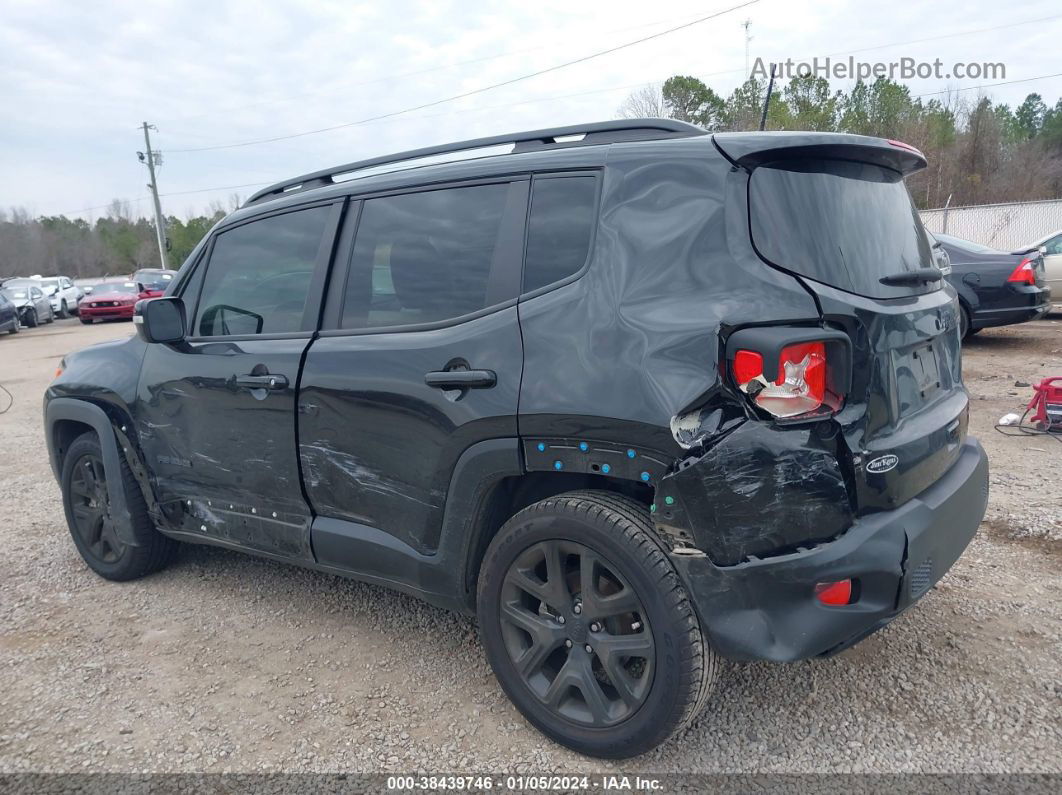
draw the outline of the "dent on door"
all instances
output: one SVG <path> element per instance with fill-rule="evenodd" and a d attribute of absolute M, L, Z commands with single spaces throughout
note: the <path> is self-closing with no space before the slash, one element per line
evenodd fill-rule
<path fill-rule="evenodd" d="M 172 529 L 208 537 L 213 540 L 286 556 L 310 559 L 309 532 L 310 512 L 301 493 L 295 445 L 294 385 L 306 339 L 188 343 L 181 346 L 153 345 L 145 358 L 140 388 L 137 427 L 149 468 L 154 472 L 160 508 Z"/>

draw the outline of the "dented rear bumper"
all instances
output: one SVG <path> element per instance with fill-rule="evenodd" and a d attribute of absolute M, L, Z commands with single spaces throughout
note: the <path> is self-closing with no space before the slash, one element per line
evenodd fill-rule
<path fill-rule="evenodd" d="M 790 661 L 841 651 L 887 623 L 920 598 L 955 562 L 972 539 L 987 507 L 988 465 L 986 454 L 976 439 L 966 439 L 955 464 L 930 487 L 895 510 L 873 514 L 856 520 L 842 536 L 809 549 L 768 558 L 754 558 L 732 566 L 715 565 L 705 554 L 672 553 L 672 559 L 691 592 L 712 645 L 718 653 L 730 658 Z M 815 583 L 836 581 L 847 578 L 858 579 L 858 601 L 847 606 L 831 607 L 819 603 L 813 592 Z M 803 510 L 797 501 L 789 507 L 794 517 Z"/>

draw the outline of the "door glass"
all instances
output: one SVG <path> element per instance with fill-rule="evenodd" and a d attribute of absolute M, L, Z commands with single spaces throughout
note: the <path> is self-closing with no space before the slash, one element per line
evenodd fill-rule
<path fill-rule="evenodd" d="M 528 228 L 525 258 L 523 291 L 528 292 L 560 280 L 580 270 L 586 261 L 593 226 L 596 191 L 596 179 L 590 176 L 581 177 L 537 178 L 534 182 Z"/>
<path fill-rule="evenodd" d="M 464 315 L 486 308 L 488 283 L 508 193 L 508 183 L 437 190 L 371 199 L 364 202 L 351 262 L 342 319 L 343 328 L 372 328 L 436 322 Z"/>
<path fill-rule="evenodd" d="M 302 320 L 313 271 L 331 208 L 323 206 L 266 218 L 245 224 L 217 235 L 206 271 L 193 332 L 199 336 L 220 336 L 296 332 L 302 330 Z"/>

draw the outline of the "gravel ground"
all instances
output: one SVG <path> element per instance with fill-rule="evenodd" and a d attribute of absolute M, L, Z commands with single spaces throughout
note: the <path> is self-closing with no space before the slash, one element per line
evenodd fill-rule
<path fill-rule="evenodd" d="M 1013 385 L 1062 372 L 1062 316 L 982 334 L 971 340 L 965 355 L 966 380 L 973 396 L 971 429 L 988 448 L 993 467 L 990 512 L 973 544 L 949 575 L 916 608 L 838 658 L 785 665 L 727 663 L 705 712 L 689 731 L 648 755 L 619 764 L 583 758 L 550 743 L 526 723 L 503 696 L 484 658 L 474 623 L 386 590 L 216 549 L 187 546 L 173 568 L 139 582 L 114 585 L 95 576 L 81 563 L 70 541 L 41 435 L 41 395 L 62 353 L 131 332 L 129 324 L 82 326 L 74 319 L 0 340 L 0 382 L 14 394 L 14 406 L 0 417 L 0 653 L 0 771 L 276 771 L 605 773 L 730 772 L 1062 772 L 1062 444 L 1045 437 L 1007 438 L 991 429 L 1001 414 L 1022 409 L 1031 389 Z"/>

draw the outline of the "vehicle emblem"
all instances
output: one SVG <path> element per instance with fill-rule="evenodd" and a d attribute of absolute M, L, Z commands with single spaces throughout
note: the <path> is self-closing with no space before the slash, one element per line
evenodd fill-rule
<path fill-rule="evenodd" d="M 891 454 L 887 454 L 873 459 L 866 464 L 866 471 L 878 474 L 888 472 L 896 467 L 899 461 L 898 456 Z"/>

